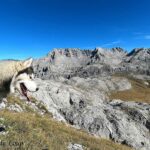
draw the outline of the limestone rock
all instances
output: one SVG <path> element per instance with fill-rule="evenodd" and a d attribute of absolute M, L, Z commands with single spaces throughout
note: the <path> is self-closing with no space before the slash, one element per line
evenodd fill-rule
<path fill-rule="evenodd" d="M 68 146 L 68 150 L 84 150 L 82 145 L 78 144 L 75 143 L 75 144 L 70 143 Z"/>

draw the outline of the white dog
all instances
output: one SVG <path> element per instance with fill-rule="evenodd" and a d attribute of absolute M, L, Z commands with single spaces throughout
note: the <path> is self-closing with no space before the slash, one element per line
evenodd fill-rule
<path fill-rule="evenodd" d="M 34 81 L 34 77 L 33 70 L 31 66 L 33 60 L 31 57 L 30 59 L 23 61 L 14 61 L 10 60 L 4 61 L 0 61 L 0 90 L 9 93 L 14 93 L 16 91 L 23 95 L 29 100 L 27 93 L 28 91 L 33 92 L 37 91 L 38 89 L 36 83 Z"/>
<path fill-rule="evenodd" d="M 26 97 L 28 101 L 29 100 L 30 102 L 30 100 L 27 94 L 28 90 L 30 92 L 34 92 L 38 91 L 39 88 L 37 86 L 34 80 L 33 68 L 31 67 L 26 69 L 25 69 L 19 72 L 15 73 L 12 79 L 10 86 L 10 93 L 14 93 L 16 90 L 22 95 Z"/>

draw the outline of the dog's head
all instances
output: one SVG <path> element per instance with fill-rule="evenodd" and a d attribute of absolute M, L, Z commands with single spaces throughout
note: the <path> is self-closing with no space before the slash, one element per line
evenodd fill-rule
<path fill-rule="evenodd" d="M 18 91 L 21 95 L 25 96 L 29 101 L 28 95 L 28 92 L 35 92 L 39 89 L 38 88 L 34 80 L 34 76 L 33 69 L 32 67 L 29 67 L 25 69 L 21 71 L 20 71 L 15 74 L 14 75 L 11 82 L 10 87 L 10 93 L 15 93 L 13 92 Z"/>

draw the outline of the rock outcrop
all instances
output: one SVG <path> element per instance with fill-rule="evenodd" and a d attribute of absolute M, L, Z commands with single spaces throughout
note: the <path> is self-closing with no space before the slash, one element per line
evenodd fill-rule
<path fill-rule="evenodd" d="M 113 77 L 87 79 L 76 77 L 69 80 L 61 78 L 61 81 L 45 80 L 37 80 L 40 90 L 32 95 L 37 99 L 41 101 L 46 105 L 48 110 L 53 114 L 54 118 L 67 122 L 77 128 L 81 128 L 90 133 L 101 137 L 111 139 L 117 142 L 131 146 L 139 150 L 148 150 L 148 147 L 150 147 L 150 105 L 145 103 L 128 102 L 124 102 L 120 100 L 114 100 L 110 101 L 108 97 L 109 92 L 113 90 L 126 90 L 131 88 L 131 84 L 129 82 L 126 78 L 111 78 Z"/>
<path fill-rule="evenodd" d="M 73 144 L 71 142 L 68 146 L 68 150 L 84 150 L 83 146 L 79 144 L 75 144 L 77 143 Z"/>
<path fill-rule="evenodd" d="M 137 49 L 133 49 L 127 56 L 125 60 L 123 65 L 125 65 L 126 69 L 127 67 L 130 73 L 130 70 L 133 74 L 137 74 L 136 73 L 149 76 L 150 74 L 150 49 L 138 48 Z"/>

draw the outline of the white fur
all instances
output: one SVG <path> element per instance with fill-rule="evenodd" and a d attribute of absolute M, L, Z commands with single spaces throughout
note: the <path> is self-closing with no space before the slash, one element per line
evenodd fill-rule
<path fill-rule="evenodd" d="M 24 61 L 8 61 L 10 60 L 4 61 L 0 61 L 0 87 L 3 83 L 3 82 L 7 81 L 7 80 L 12 78 L 15 73 L 27 68 L 31 66 L 33 59 L 31 58 L 29 59 L 28 59 Z"/>
<path fill-rule="evenodd" d="M 29 59 L 24 61 L 23 64 L 25 67 L 26 65 L 26 68 L 30 67 L 33 61 L 33 58 L 31 58 Z"/>
<path fill-rule="evenodd" d="M 20 85 L 22 83 L 24 83 L 25 87 L 26 85 L 27 91 L 34 92 L 37 90 L 37 86 L 33 79 L 33 74 L 29 75 L 26 73 L 21 74 L 18 76 L 17 77 L 17 73 L 15 73 L 12 79 L 12 81 L 10 87 L 10 93 L 14 93 L 16 89 L 19 93 L 23 94 L 22 93 Z"/>
<path fill-rule="evenodd" d="M 3 83 L 7 83 L 10 79 L 11 81 L 10 85 L 8 85 L 10 89 L 10 93 L 15 93 L 13 92 L 18 91 L 20 94 L 25 95 L 26 92 L 27 94 L 27 91 L 34 92 L 38 90 L 36 83 L 34 81 L 34 75 L 32 74 L 27 74 L 27 72 L 21 73 L 21 74 L 18 72 L 22 71 L 27 68 L 31 67 L 31 66 L 33 59 L 31 58 L 24 61 L 9 61 L 11 60 L 5 61 L 0 61 L 0 89 L 6 89 L 3 87 Z M 21 87 L 23 88 L 24 86 L 24 89 L 21 89 Z M 23 85 L 21 84 L 22 82 L 23 84 Z"/>

